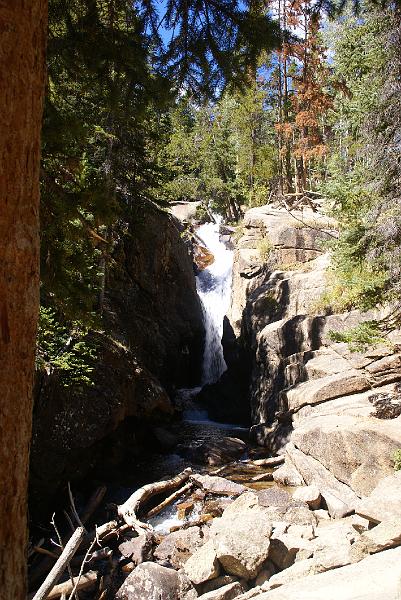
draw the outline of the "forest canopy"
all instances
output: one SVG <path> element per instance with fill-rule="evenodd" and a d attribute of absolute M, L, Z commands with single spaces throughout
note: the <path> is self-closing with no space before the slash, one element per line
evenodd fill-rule
<path fill-rule="evenodd" d="M 108 274 L 116 244 L 140 224 L 141 207 L 145 201 L 167 206 L 172 200 L 201 201 L 200 219 L 210 210 L 222 213 L 229 221 L 237 222 L 246 206 L 264 204 L 277 197 L 292 205 L 302 194 L 325 201 L 325 209 L 340 221 L 340 240 L 334 249 L 335 291 L 329 305 L 336 310 L 356 306 L 369 307 L 398 294 L 400 229 L 397 92 L 399 87 L 399 14 L 396 7 L 365 3 L 355 7 L 350 3 L 333 17 L 335 6 L 327 4 L 321 6 L 310 0 L 267 2 L 166 1 L 161 5 L 145 0 L 134 5 L 124 0 L 49 0 L 48 73 L 43 135 L 41 222 L 41 294 L 43 310 L 51 310 L 56 323 L 75 323 L 74 330 L 83 332 L 101 318 Z"/>

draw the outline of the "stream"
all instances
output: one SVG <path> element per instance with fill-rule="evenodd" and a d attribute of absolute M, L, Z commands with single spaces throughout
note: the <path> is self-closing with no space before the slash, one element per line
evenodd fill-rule
<path fill-rule="evenodd" d="M 267 456 L 266 452 L 261 448 L 250 446 L 248 440 L 248 428 L 233 424 L 216 422 L 209 419 L 207 411 L 195 400 L 203 385 L 216 382 L 227 368 L 224 358 L 222 345 L 223 321 L 230 304 L 232 277 L 233 254 L 220 239 L 220 230 L 221 218 L 217 217 L 215 223 L 207 223 L 198 228 L 197 235 L 214 257 L 215 261 L 196 276 L 197 289 L 202 305 L 206 333 L 201 387 L 178 390 L 174 400 L 176 408 L 181 411 L 182 417 L 171 429 L 177 440 L 177 447 L 170 453 L 149 455 L 136 461 L 135 470 L 138 485 L 174 476 L 190 465 L 194 471 L 202 473 L 213 473 L 217 471 L 219 475 L 238 483 L 242 483 L 254 489 L 261 489 L 271 486 L 271 481 L 253 481 L 253 479 L 272 470 L 250 464 L 249 459 Z M 220 445 L 226 437 L 241 439 L 246 443 L 246 449 L 241 458 L 224 466 L 208 466 L 196 460 L 196 449 L 210 443 Z M 172 527 L 182 524 L 177 507 L 184 499 L 180 499 L 149 521 L 157 533 L 166 534 Z M 191 512 L 185 517 L 185 521 L 190 522 L 200 519 L 201 503 L 195 504 Z M 134 489 L 130 487 L 120 488 L 121 496 L 118 500 L 124 501 Z"/>

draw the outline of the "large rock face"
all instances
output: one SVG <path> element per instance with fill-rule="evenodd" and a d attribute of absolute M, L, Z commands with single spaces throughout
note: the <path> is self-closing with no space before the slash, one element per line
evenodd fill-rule
<path fill-rule="evenodd" d="M 34 414 L 31 468 L 31 497 L 44 507 L 61 484 L 80 479 L 98 464 L 102 463 L 102 470 L 112 467 L 123 458 L 129 444 L 128 451 L 137 454 L 151 440 L 150 429 L 172 415 L 172 407 L 166 390 L 196 384 L 200 375 L 201 359 L 203 348 L 203 323 L 200 303 L 197 295 L 191 254 L 180 236 L 180 223 L 169 214 L 149 206 L 115 249 L 106 289 L 105 308 L 105 334 L 92 334 L 98 348 L 92 376 L 93 385 L 89 387 L 75 386 L 64 388 L 57 373 L 49 377 L 43 375 L 38 382 Z"/>
<path fill-rule="evenodd" d="M 107 297 L 108 317 L 111 329 L 118 334 L 118 339 L 133 349 L 137 357 L 161 382 L 166 387 L 188 387 L 199 383 L 203 342 L 203 320 L 201 306 L 196 290 L 192 259 L 187 246 L 181 238 L 181 225 L 173 216 L 150 206 L 116 249 L 115 261 L 118 266 L 111 274 Z"/>
<path fill-rule="evenodd" d="M 262 594 L 257 595 L 257 600 L 339 600 L 379 600 L 398 600 L 400 596 L 401 566 L 401 548 L 396 548 L 369 557 L 358 563 L 315 575 L 311 575 Z"/>
<path fill-rule="evenodd" d="M 388 337 L 390 343 L 352 353 L 347 344 L 333 341 L 332 333 L 346 331 L 366 321 L 385 316 L 385 310 L 366 313 L 355 310 L 342 314 L 326 314 L 318 304 L 327 286 L 326 270 L 330 262 L 330 254 L 324 251 L 324 242 L 337 235 L 334 222 L 309 210 L 288 212 L 270 205 L 249 210 L 245 215 L 241 237 L 237 243 L 234 267 L 232 305 L 228 316 L 242 352 L 248 361 L 250 406 L 252 423 L 251 434 L 256 442 L 267 447 L 273 452 L 281 452 L 291 437 L 293 450 L 286 452 L 286 464 L 272 477 L 298 484 L 316 484 L 326 506 L 332 516 L 339 517 L 354 510 L 359 497 L 368 495 L 380 479 L 393 473 L 395 450 L 401 447 L 401 396 L 398 383 L 401 379 L 401 331 L 395 331 Z"/>

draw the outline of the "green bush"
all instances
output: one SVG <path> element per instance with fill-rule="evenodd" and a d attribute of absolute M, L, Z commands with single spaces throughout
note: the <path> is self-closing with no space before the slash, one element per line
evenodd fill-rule
<path fill-rule="evenodd" d="M 56 371 L 61 371 L 61 379 L 63 386 L 68 387 L 75 384 L 93 385 L 91 374 L 93 370 L 92 364 L 96 356 L 96 349 L 88 340 L 87 335 L 88 331 L 80 322 L 74 322 L 69 325 L 60 323 L 55 312 L 52 308 L 40 307 L 39 322 L 37 340 L 36 369 L 43 370 L 50 374 Z"/>
<path fill-rule="evenodd" d="M 401 470 L 401 449 L 399 449 L 394 452 L 394 470 L 397 471 Z"/>
<path fill-rule="evenodd" d="M 388 342 L 380 330 L 380 324 L 376 321 L 370 320 L 372 321 L 366 321 L 348 330 L 339 332 L 337 331 L 329 331 L 329 337 L 332 341 L 339 342 L 348 342 L 351 352 L 362 352 L 368 349 L 369 347 Z"/>
<path fill-rule="evenodd" d="M 270 257 L 274 248 L 270 240 L 267 236 L 265 236 L 258 242 L 257 247 L 261 260 L 266 263 Z"/>

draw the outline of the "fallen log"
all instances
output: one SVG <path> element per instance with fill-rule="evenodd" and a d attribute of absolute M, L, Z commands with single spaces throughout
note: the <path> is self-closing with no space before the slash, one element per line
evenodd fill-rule
<path fill-rule="evenodd" d="M 62 597 L 63 595 L 66 597 L 70 595 L 72 591 L 74 586 L 77 586 L 76 591 L 84 590 L 90 588 L 96 583 L 97 579 L 97 572 L 93 571 L 88 571 L 87 573 L 81 576 L 79 583 L 78 582 L 78 577 L 75 577 L 72 581 L 70 580 L 67 581 L 54 586 L 53 588 L 46 597 L 47 600 L 50 600 Z M 36 597 L 32 594 L 28 596 L 28 600 L 32 600 Z"/>
<path fill-rule="evenodd" d="M 148 484 L 140 488 L 130 496 L 126 502 L 118 507 L 118 515 L 132 528 L 140 531 L 144 529 L 147 530 L 152 530 L 151 526 L 139 520 L 137 514 L 144 503 L 152 497 L 156 495 L 168 492 L 178 487 L 187 480 L 192 472 L 192 468 L 188 468 L 172 479 Z"/>
<path fill-rule="evenodd" d="M 181 488 L 169 496 L 162 502 L 147 513 L 146 518 L 152 517 L 158 514 L 165 508 L 171 504 L 180 497 L 190 491 L 193 486 L 192 482 L 185 485 Z"/>
<path fill-rule="evenodd" d="M 62 553 L 39 589 L 33 596 L 33 600 L 44 600 L 48 597 L 51 590 L 55 586 L 69 564 L 71 560 L 81 543 L 85 535 L 85 529 L 82 527 L 78 527 L 67 543 Z"/>

